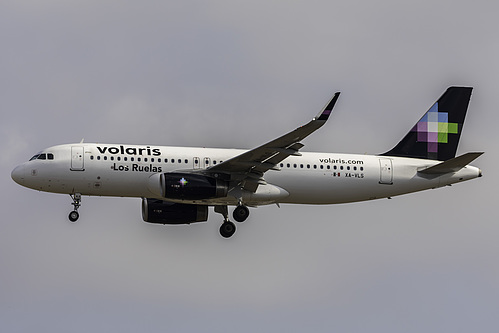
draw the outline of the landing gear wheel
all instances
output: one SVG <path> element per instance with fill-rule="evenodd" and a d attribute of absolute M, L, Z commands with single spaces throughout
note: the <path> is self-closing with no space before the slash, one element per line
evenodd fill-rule
<path fill-rule="evenodd" d="M 77 211 L 74 211 L 70 212 L 70 213 L 68 217 L 71 222 L 75 222 L 77 221 L 79 217 L 79 213 Z"/>
<path fill-rule="evenodd" d="M 220 228 L 220 233 L 222 237 L 227 238 L 231 237 L 235 232 L 236 231 L 236 227 L 235 224 L 229 221 L 227 221 L 222 224 Z"/>
<path fill-rule="evenodd" d="M 246 206 L 242 205 L 240 205 L 236 207 L 233 212 L 233 218 L 238 222 L 243 222 L 248 218 L 249 214 L 249 210 Z"/>

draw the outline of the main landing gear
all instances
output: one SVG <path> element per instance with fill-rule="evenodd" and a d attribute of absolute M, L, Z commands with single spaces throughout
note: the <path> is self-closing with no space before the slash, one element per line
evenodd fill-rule
<path fill-rule="evenodd" d="M 236 231 L 236 227 L 234 223 L 229 220 L 228 215 L 228 209 L 227 205 L 222 205 L 220 206 L 215 206 L 215 212 L 222 214 L 224 218 L 224 222 L 222 224 L 220 228 L 220 233 L 222 237 L 226 238 L 230 238 Z M 248 218 L 249 214 L 249 210 L 245 205 L 240 205 L 235 208 L 233 215 L 234 219 L 238 222 L 243 222 Z"/>
<path fill-rule="evenodd" d="M 70 195 L 73 200 L 73 201 L 72 205 L 74 206 L 74 210 L 71 212 L 70 213 L 68 217 L 71 222 L 75 222 L 78 220 L 79 216 L 78 209 L 81 205 L 81 194 L 79 193 L 73 193 L 75 194 Z"/>
<path fill-rule="evenodd" d="M 238 222 L 243 222 L 248 218 L 249 214 L 249 210 L 246 206 L 242 205 L 240 205 L 236 207 L 233 212 L 233 218 Z"/>

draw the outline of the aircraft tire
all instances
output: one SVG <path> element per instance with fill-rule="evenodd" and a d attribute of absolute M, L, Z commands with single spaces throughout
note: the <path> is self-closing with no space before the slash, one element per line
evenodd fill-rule
<path fill-rule="evenodd" d="M 68 217 L 71 222 L 75 222 L 77 221 L 79 217 L 79 213 L 77 211 L 74 211 L 70 212 L 70 213 Z"/>
<path fill-rule="evenodd" d="M 243 222 L 248 218 L 249 214 L 249 210 L 246 206 L 240 205 L 235 208 L 233 212 L 233 218 L 238 222 Z"/>
<path fill-rule="evenodd" d="M 225 238 L 229 238 L 235 233 L 236 229 L 236 228 L 235 224 L 229 221 L 227 221 L 222 224 L 220 228 L 220 232 L 221 236 Z"/>

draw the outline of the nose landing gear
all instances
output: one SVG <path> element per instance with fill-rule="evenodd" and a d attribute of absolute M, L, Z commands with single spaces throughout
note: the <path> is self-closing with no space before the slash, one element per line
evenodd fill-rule
<path fill-rule="evenodd" d="M 71 222 L 75 222 L 78 220 L 79 216 L 78 209 L 81 205 L 81 194 L 79 193 L 73 193 L 75 194 L 70 194 L 70 195 L 73 200 L 73 201 L 72 205 L 74 206 L 74 210 L 71 212 L 70 213 L 68 217 Z"/>

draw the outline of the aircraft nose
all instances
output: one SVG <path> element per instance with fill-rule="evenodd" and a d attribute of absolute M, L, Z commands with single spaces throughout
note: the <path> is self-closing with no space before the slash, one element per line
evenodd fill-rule
<path fill-rule="evenodd" d="M 18 166 L 11 172 L 11 178 L 17 183 L 21 185 L 23 185 L 25 178 L 25 166 L 22 164 Z"/>

